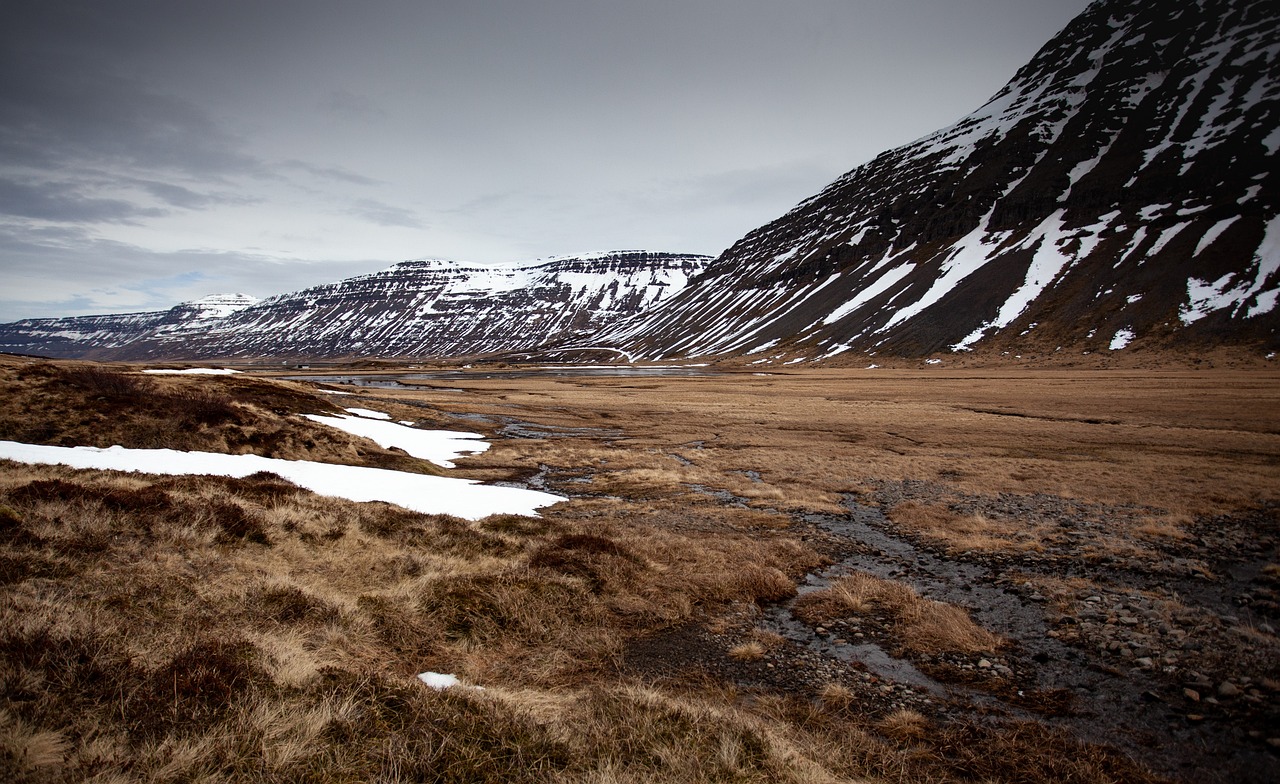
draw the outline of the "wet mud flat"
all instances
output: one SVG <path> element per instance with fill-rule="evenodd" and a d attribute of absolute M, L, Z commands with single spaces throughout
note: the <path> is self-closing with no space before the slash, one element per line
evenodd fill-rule
<path fill-rule="evenodd" d="M 628 666 L 651 677 L 717 676 L 746 689 L 771 689 L 820 697 L 834 683 L 851 690 L 861 712 L 874 716 L 912 709 L 941 722 L 1034 722 L 1063 730 L 1082 741 L 1112 747 L 1170 780 L 1200 782 L 1272 782 L 1280 776 L 1280 648 L 1274 635 L 1276 574 L 1266 566 L 1280 562 L 1280 510 L 1268 507 L 1239 518 L 1200 521 L 1204 535 L 1150 558 L 1079 555 L 1101 521 L 1142 510 L 1090 506 L 1046 495 L 967 497 L 928 482 L 881 483 L 867 498 L 846 498 L 847 514 L 798 515 L 795 528 L 832 563 L 804 577 L 795 600 L 742 610 L 732 628 L 689 624 L 641 641 L 629 652 Z M 858 572 L 909 585 L 923 597 L 963 607 L 978 624 L 1007 641 L 994 652 L 922 654 L 904 649 L 886 617 L 872 610 L 821 624 L 805 622 L 795 610 L 802 596 L 830 588 L 840 577 Z M 1062 539 L 1027 553 L 953 552 L 894 526 L 881 509 L 909 498 L 947 501 L 960 509 L 981 508 L 986 515 L 1048 516 L 1062 531 Z M 734 661 L 733 646 L 764 637 L 782 641 L 754 661 Z"/>

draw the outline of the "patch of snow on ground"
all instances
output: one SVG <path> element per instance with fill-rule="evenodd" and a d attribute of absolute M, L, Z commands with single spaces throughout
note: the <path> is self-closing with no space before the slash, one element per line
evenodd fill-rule
<path fill-rule="evenodd" d="M 1136 335 L 1130 328 L 1122 328 L 1115 333 L 1109 344 L 1109 349 L 1113 351 L 1126 348 Z"/>
<path fill-rule="evenodd" d="M 309 414 L 305 418 L 374 441 L 384 448 L 399 448 L 412 456 L 422 458 L 445 468 L 455 468 L 452 460 L 467 454 L 475 454 L 487 451 L 490 443 L 480 440 L 482 436 L 474 433 L 439 430 L 421 430 L 386 421 L 372 420 L 354 416 L 332 416 Z"/>
<path fill-rule="evenodd" d="M 417 678 L 429 687 L 436 690 L 442 690 L 461 685 L 457 677 L 451 674 L 446 674 L 431 672 L 418 673 Z"/>
<path fill-rule="evenodd" d="M 351 414 L 364 418 L 382 420 L 390 420 L 390 415 L 383 412 L 362 408 L 345 408 L 344 410 Z"/>
<path fill-rule="evenodd" d="M 360 502 L 385 501 L 425 514 L 445 514 L 475 521 L 494 514 L 537 515 L 535 510 L 565 500 L 562 496 L 518 488 L 483 485 L 473 480 L 432 476 L 375 468 L 277 459 L 251 455 L 233 455 L 160 449 L 126 449 L 117 445 L 106 449 L 91 447 L 59 447 L 0 441 L 0 458 L 31 464 L 58 464 L 83 469 L 113 470 L 164 475 L 211 475 L 241 478 L 260 472 L 270 472 L 317 494 Z"/>
<path fill-rule="evenodd" d="M 146 374 L 161 375 L 214 375 L 221 376 L 237 374 L 241 373 L 241 371 L 231 369 L 199 368 L 189 368 L 180 370 L 166 369 L 146 369 L 141 371 Z"/>
<path fill-rule="evenodd" d="M 314 390 L 320 394 L 337 395 L 352 395 L 353 393 L 345 391 L 327 390 L 322 389 Z"/>

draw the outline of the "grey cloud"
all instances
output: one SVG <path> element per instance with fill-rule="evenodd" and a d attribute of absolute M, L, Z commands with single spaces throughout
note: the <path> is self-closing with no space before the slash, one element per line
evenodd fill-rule
<path fill-rule="evenodd" d="M 259 199 L 226 192 L 197 192 L 183 186 L 152 180 L 133 180 L 121 179 L 120 181 L 134 184 L 170 206 L 192 210 L 227 204 L 246 204 L 257 203 Z"/>
<path fill-rule="evenodd" d="M 74 186 L 64 183 L 36 182 L 22 182 L 0 177 L 0 213 L 18 217 L 59 222 L 82 223 L 121 223 L 144 217 L 158 217 L 165 214 L 164 210 L 139 206 L 124 200 L 89 197 L 76 192 Z"/>
<path fill-rule="evenodd" d="M 303 172 L 316 177 L 359 185 L 370 186 L 381 184 L 382 182 L 339 167 L 322 167 L 298 160 L 288 160 L 281 163 L 282 167 Z"/>
<path fill-rule="evenodd" d="M 386 113 L 381 109 L 367 96 L 346 90 L 338 89 L 330 91 L 324 95 L 319 103 L 321 109 L 332 114 L 352 119 L 362 120 L 380 117 L 385 117 Z"/>
<path fill-rule="evenodd" d="M 423 224 L 413 212 L 372 199 L 360 199 L 353 204 L 348 213 L 380 226 L 392 227 L 423 228 Z"/>
<path fill-rule="evenodd" d="M 258 253 L 197 250 L 158 252 L 127 243 L 98 238 L 77 227 L 37 227 L 0 224 L 0 258 L 4 259 L 5 286 L 0 287 L 0 324 L 30 318 L 166 309 L 177 303 L 215 293 L 241 292 L 262 298 L 388 267 L 385 261 L 284 260 Z"/>
<path fill-rule="evenodd" d="M 173 170 L 206 176 L 262 172 L 261 162 L 238 151 L 239 140 L 224 131 L 205 112 L 179 98 L 155 93 L 138 83 L 113 74 L 99 64 L 90 62 L 51 64 L 39 60 L 9 60 L 0 67 L 0 153 L 9 164 L 55 169 L 86 165 L 99 166 L 123 165 L 144 169 Z"/>

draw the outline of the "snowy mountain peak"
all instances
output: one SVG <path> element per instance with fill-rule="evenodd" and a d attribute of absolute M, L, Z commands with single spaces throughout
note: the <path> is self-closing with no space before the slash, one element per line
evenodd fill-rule
<path fill-rule="evenodd" d="M 1055 37 L 986 104 L 956 123 L 855 168 L 777 220 L 746 235 L 715 261 L 694 285 L 655 309 L 593 337 L 646 358 L 759 354 L 764 361 L 831 358 L 857 350 L 915 356 L 950 350 L 1126 350 L 1228 341 L 1276 344 L 1280 320 L 1280 182 L 1275 174 L 1280 132 L 1280 5 L 1262 0 L 1202 0 L 1170 7 L 1145 0 L 1098 0 Z"/>
<path fill-rule="evenodd" d="M 651 307 L 677 292 L 710 261 L 708 256 L 641 251 L 617 251 L 523 262 L 484 264 L 435 259 L 405 261 L 380 271 L 255 302 L 243 295 L 222 295 L 187 303 L 161 313 L 26 321 L 0 327 L 0 350 L 110 359 L 367 356 L 455 357 L 507 351 L 533 351 L 553 340 L 590 332 Z"/>
<path fill-rule="evenodd" d="M 184 303 L 178 307 L 190 308 L 199 312 L 201 318 L 221 318 L 258 303 L 258 299 L 252 296 L 241 293 L 233 294 L 215 294 Z"/>

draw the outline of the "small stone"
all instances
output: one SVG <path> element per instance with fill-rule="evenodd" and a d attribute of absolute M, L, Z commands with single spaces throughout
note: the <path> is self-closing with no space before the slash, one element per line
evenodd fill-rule
<path fill-rule="evenodd" d="M 1183 689 L 1183 693 L 1186 698 L 1194 702 L 1200 702 L 1200 693 L 1193 689 L 1188 687 Z"/>
<path fill-rule="evenodd" d="M 1131 616 L 1123 616 L 1119 618 L 1119 623 L 1126 626 L 1135 626 L 1139 624 L 1139 619 L 1135 617 Z"/>
<path fill-rule="evenodd" d="M 1266 743 L 1270 746 L 1274 748 L 1280 748 L 1280 737 L 1271 737 L 1266 740 Z"/>
<path fill-rule="evenodd" d="M 988 660 L 984 658 L 979 661 L 977 667 L 984 669 L 989 669 L 993 667 L 992 663 Z"/>
<path fill-rule="evenodd" d="M 1219 696 L 1229 698 L 1239 696 L 1242 692 L 1237 686 L 1229 681 L 1224 681 L 1217 687 L 1217 692 Z"/>
<path fill-rule="evenodd" d="M 1271 625 L 1267 623 L 1262 623 L 1257 626 L 1258 630 L 1264 633 L 1273 635 L 1276 634 L 1275 628 Z"/>
<path fill-rule="evenodd" d="M 1148 657 L 1140 657 L 1135 660 L 1135 664 L 1139 667 L 1145 669 L 1150 669 L 1155 665 L 1152 659 Z"/>

